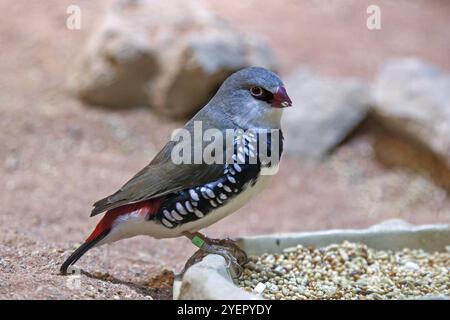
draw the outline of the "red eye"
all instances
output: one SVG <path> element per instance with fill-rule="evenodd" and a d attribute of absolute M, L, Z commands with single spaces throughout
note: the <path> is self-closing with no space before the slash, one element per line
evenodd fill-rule
<path fill-rule="evenodd" d="M 256 97 L 262 96 L 263 92 L 263 89 L 260 87 L 252 87 L 250 90 L 251 94 Z"/>

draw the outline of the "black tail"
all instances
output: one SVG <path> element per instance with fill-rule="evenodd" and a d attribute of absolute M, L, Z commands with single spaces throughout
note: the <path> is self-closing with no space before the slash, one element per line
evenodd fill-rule
<path fill-rule="evenodd" d="M 62 265 L 60 269 L 61 274 L 65 275 L 66 273 L 67 275 L 67 269 L 72 265 L 78 261 L 86 252 L 92 248 L 109 233 L 110 229 L 106 229 L 108 230 L 105 230 L 99 235 L 92 240 L 91 241 L 87 241 L 84 243 L 73 252 L 65 261 Z"/>

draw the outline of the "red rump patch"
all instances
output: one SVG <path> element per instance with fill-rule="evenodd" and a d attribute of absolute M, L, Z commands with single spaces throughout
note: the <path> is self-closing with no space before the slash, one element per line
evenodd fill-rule
<path fill-rule="evenodd" d="M 106 212 L 102 219 L 100 220 L 95 229 L 92 233 L 86 240 L 86 242 L 90 242 L 101 234 L 106 230 L 110 229 L 115 220 L 121 215 L 128 214 L 137 210 L 139 211 L 138 214 L 143 216 L 149 218 L 156 214 L 162 203 L 164 199 L 162 197 L 153 199 L 136 203 L 129 204 L 112 209 Z"/>

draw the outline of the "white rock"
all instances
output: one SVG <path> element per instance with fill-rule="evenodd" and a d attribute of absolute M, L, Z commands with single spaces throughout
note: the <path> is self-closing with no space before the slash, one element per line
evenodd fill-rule
<path fill-rule="evenodd" d="M 266 283 L 267 288 L 270 292 L 275 293 L 279 291 L 279 289 L 277 285 L 269 282 Z"/>
<path fill-rule="evenodd" d="M 420 270 L 420 268 L 418 264 L 414 262 L 410 261 L 409 261 L 405 263 L 404 266 L 407 270 L 413 271 L 415 272 Z"/>
<path fill-rule="evenodd" d="M 208 255 L 200 262 L 190 267 L 185 273 L 181 281 L 175 280 L 173 292 L 174 299 L 190 300 L 192 299 L 197 300 L 238 299 L 236 300 L 261 299 L 258 295 L 248 293 L 242 289 L 238 289 L 234 284 L 226 268 L 227 264 L 222 256 L 214 255 Z"/>
<path fill-rule="evenodd" d="M 256 285 L 256 286 L 253 291 L 258 294 L 262 294 L 265 290 L 266 289 L 266 285 L 264 283 L 260 282 Z"/>

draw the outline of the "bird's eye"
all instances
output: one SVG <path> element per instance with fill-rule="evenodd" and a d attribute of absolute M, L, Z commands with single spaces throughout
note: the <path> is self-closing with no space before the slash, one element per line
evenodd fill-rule
<path fill-rule="evenodd" d="M 250 92 L 254 97 L 259 97 L 263 95 L 263 89 L 260 87 L 254 86 L 256 87 L 251 87 Z"/>

